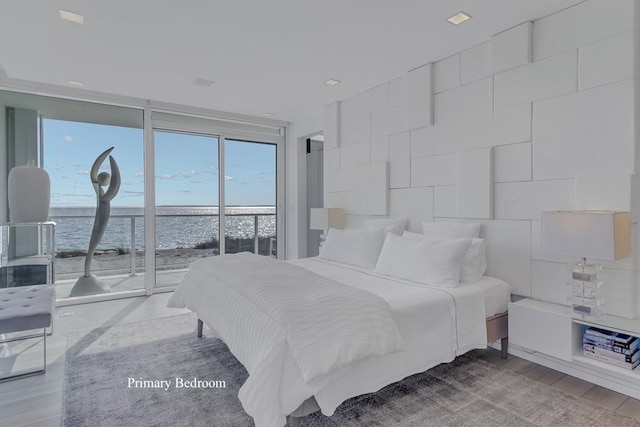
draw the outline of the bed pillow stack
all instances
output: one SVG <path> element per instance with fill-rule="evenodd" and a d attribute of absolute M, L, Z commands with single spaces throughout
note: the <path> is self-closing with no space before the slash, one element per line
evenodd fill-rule
<path fill-rule="evenodd" d="M 382 274 L 401 278 L 429 286 L 454 287 L 461 283 L 475 282 L 481 278 L 486 268 L 486 247 L 484 239 L 478 239 L 481 225 L 477 223 L 431 222 L 423 224 L 423 234 L 413 233 L 405 230 L 400 241 L 387 235 L 375 271 Z"/>
<path fill-rule="evenodd" d="M 460 277 L 460 283 L 469 283 L 478 281 L 483 275 L 486 269 L 486 245 L 484 239 L 476 238 L 472 238 L 471 243 L 463 261 Z M 402 236 L 403 238 L 410 239 L 431 239 L 427 235 L 405 231 Z"/>
<path fill-rule="evenodd" d="M 348 229 L 330 229 L 324 243 L 320 248 L 319 257 L 328 260 L 371 269 L 375 268 L 385 237 L 385 230 L 382 226 L 378 228 Z"/>
<path fill-rule="evenodd" d="M 385 219 L 370 219 L 365 222 L 365 227 L 370 228 L 377 228 L 384 227 L 385 233 L 392 233 L 398 235 L 402 235 L 406 228 L 408 222 L 408 218 L 392 218 L 388 219 L 384 218 Z"/>
<path fill-rule="evenodd" d="M 456 287 L 459 283 L 463 260 L 471 243 L 471 239 L 408 239 L 388 232 L 374 271 L 384 275 L 395 277 L 428 286 L 447 287 Z"/>

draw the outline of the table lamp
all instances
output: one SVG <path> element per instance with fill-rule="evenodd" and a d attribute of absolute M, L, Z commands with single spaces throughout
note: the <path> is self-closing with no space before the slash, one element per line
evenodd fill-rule
<path fill-rule="evenodd" d="M 627 257 L 630 252 L 630 224 L 628 212 L 599 211 L 552 211 L 542 213 L 541 222 L 541 235 L 540 248 L 542 252 L 559 255 L 580 257 L 580 261 L 572 265 L 572 274 L 571 279 L 568 283 L 572 286 L 572 293 L 569 299 L 572 303 L 574 314 L 578 315 L 598 318 L 604 314 L 603 307 L 604 301 L 597 291 L 605 284 L 598 279 L 598 273 L 603 266 L 589 261 L 592 259 L 612 261 Z"/>

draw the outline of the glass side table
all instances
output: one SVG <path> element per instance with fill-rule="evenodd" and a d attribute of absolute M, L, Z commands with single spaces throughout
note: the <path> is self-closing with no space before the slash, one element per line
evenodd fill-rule
<path fill-rule="evenodd" d="M 54 283 L 55 245 L 55 222 L 40 222 L 38 223 L 6 223 L 0 224 L 0 288 Z"/>

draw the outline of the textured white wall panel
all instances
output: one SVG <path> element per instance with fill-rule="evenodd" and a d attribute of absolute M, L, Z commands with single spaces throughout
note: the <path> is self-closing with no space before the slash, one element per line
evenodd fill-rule
<path fill-rule="evenodd" d="M 407 108 L 405 104 L 379 113 L 374 114 L 371 116 L 372 138 L 377 138 L 402 132 L 407 130 Z"/>
<path fill-rule="evenodd" d="M 494 76 L 495 92 L 495 108 L 497 109 L 543 99 L 555 97 L 577 91 L 577 49 L 572 51 L 500 73 Z"/>
<path fill-rule="evenodd" d="M 326 146 L 323 148 L 324 156 L 323 161 L 325 165 L 325 169 L 329 171 L 334 171 L 332 170 L 340 169 L 340 149 L 336 148 L 332 149 L 327 149 Z"/>
<path fill-rule="evenodd" d="M 371 113 L 370 111 L 371 107 L 370 92 L 366 91 L 345 100 L 341 102 L 340 109 L 340 146 L 361 142 L 370 139 L 371 135 Z"/>
<path fill-rule="evenodd" d="M 568 264 L 540 261 L 532 261 L 532 296 L 533 298 L 565 305 L 569 305 L 567 298 L 569 297 L 571 290 L 567 283 L 570 278 L 570 270 Z"/>
<path fill-rule="evenodd" d="M 535 21 L 533 30 L 534 50 L 534 60 L 550 56 L 575 48 L 587 45 L 633 29 L 634 9 L 634 0 L 594 0 L 581 3 L 575 6 Z"/>
<path fill-rule="evenodd" d="M 492 64 L 493 72 L 498 73 L 509 69 L 527 64 L 532 61 L 532 22 L 526 22 L 515 27 L 493 36 L 491 40 Z"/>
<path fill-rule="evenodd" d="M 434 153 L 434 127 L 425 127 L 417 129 L 411 131 L 411 158 L 430 156 Z"/>
<path fill-rule="evenodd" d="M 389 170 L 388 163 L 378 163 L 374 164 L 353 168 L 353 196 L 352 201 L 353 205 L 350 213 L 364 215 L 388 215 L 389 211 Z"/>
<path fill-rule="evenodd" d="M 494 112 L 494 145 L 499 145 L 510 144 L 520 142 L 531 141 L 532 119 L 532 104 L 527 102 L 516 106 L 499 109 Z"/>
<path fill-rule="evenodd" d="M 393 80 L 389 81 L 388 85 L 389 91 L 389 108 L 396 107 L 400 105 L 406 104 L 407 100 L 407 80 L 406 76 L 402 76 Z"/>
<path fill-rule="evenodd" d="M 414 158 L 411 161 L 411 187 L 419 187 L 441 185 L 458 185 L 458 168 L 459 154 L 452 154 L 440 155 L 428 157 Z"/>
<path fill-rule="evenodd" d="M 629 32 L 583 47 L 579 49 L 579 90 L 584 90 L 589 88 L 619 81 L 634 78 L 635 62 L 634 55 L 630 54 L 633 50 L 633 32 Z"/>
<path fill-rule="evenodd" d="M 345 212 L 350 212 L 352 208 L 353 203 L 353 199 L 352 192 L 331 192 L 325 193 L 325 207 L 332 208 L 341 208 L 345 210 Z"/>
<path fill-rule="evenodd" d="M 459 205 L 458 187 L 454 185 L 455 186 L 437 186 L 434 190 L 434 216 L 444 218 L 457 218 L 459 215 L 458 203 Z"/>
<path fill-rule="evenodd" d="M 458 187 L 459 197 L 459 213 L 461 217 L 466 218 L 492 219 L 493 203 L 492 162 L 492 151 L 490 147 L 484 149 L 466 151 L 460 152 L 459 181 Z"/>
<path fill-rule="evenodd" d="M 390 189 L 390 217 L 409 217 L 408 230 L 414 232 L 421 232 L 421 222 L 426 221 L 433 221 L 433 188 L 429 187 L 424 188 Z"/>
<path fill-rule="evenodd" d="M 487 265 L 486 275 L 496 277 L 505 281 L 515 287 L 514 294 L 525 296 L 531 296 L 531 254 L 530 250 L 531 242 L 531 221 L 504 221 L 494 220 L 492 221 L 482 221 L 481 237 L 486 239 Z"/>
<path fill-rule="evenodd" d="M 433 82 L 432 65 L 428 64 L 410 71 L 407 75 L 407 118 L 409 130 L 427 126 L 433 125 Z"/>
<path fill-rule="evenodd" d="M 493 152 L 494 182 L 498 183 L 503 182 L 531 181 L 532 177 L 532 150 L 531 143 L 521 143 L 494 147 Z"/>
<path fill-rule="evenodd" d="M 631 175 L 627 174 L 625 175 L 605 175 L 578 177 L 576 179 L 576 209 L 581 210 L 600 210 L 631 211 L 630 201 L 631 189 Z"/>
<path fill-rule="evenodd" d="M 599 279 L 605 281 L 605 285 L 602 289 L 602 294 L 604 298 L 604 309 L 606 313 L 628 318 L 635 318 L 637 314 L 636 307 L 637 290 L 636 281 L 636 271 L 618 270 L 604 268 L 599 275 Z"/>
<path fill-rule="evenodd" d="M 340 160 L 341 168 L 347 168 L 362 165 L 369 164 L 371 157 L 371 145 L 369 141 L 365 141 L 357 143 L 343 146 L 340 150 L 341 150 Z"/>
<path fill-rule="evenodd" d="M 633 173 L 634 163 L 635 118 L 634 113 L 634 81 L 630 80 L 583 91 L 567 96 L 542 101 L 534 104 L 533 121 L 533 159 L 535 180 L 561 178 L 592 175 Z"/>
<path fill-rule="evenodd" d="M 341 169 L 332 171 L 326 178 L 325 181 L 326 188 L 325 191 L 330 192 L 338 192 L 351 191 L 353 190 L 354 174 L 354 168 L 348 169 Z"/>
<path fill-rule="evenodd" d="M 441 153 L 473 148 L 490 147 L 493 142 L 492 124 L 493 114 L 493 82 L 491 78 L 487 78 L 435 95 L 435 118 L 434 137 L 435 145 L 433 150 L 437 153 Z"/>
<path fill-rule="evenodd" d="M 340 128 L 340 102 L 335 102 L 324 107 L 324 128 L 323 132 L 324 138 L 324 143 L 323 145 L 324 149 L 339 148 Z"/>
<path fill-rule="evenodd" d="M 389 108 L 389 87 L 388 83 L 386 83 L 371 89 L 370 93 L 371 101 L 371 114 L 386 110 Z"/>
<path fill-rule="evenodd" d="M 381 163 L 389 161 L 389 137 L 385 136 L 384 137 L 376 138 L 371 141 L 371 163 Z"/>
<path fill-rule="evenodd" d="M 492 58 L 491 41 L 488 41 L 465 50 L 461 54 L 461 83 L 464 84 L 487 77 L 492 76 Z"/>
<path fill-rule="evenodd" d="M 404 132 L 402 133 L 393 135 L 389 137 L 389 148 L 390 188 L 403 188 L 411 186 L 411 156 L 410 152 L 411 144 L 409 132 Z"/>
<path fill-rule="evenodd" d="M 494 187 L 495 202 L 494 211 L 496 219 L 533 220 L 539 220 L 542 211 L 559 210 L 575 210 L 575 183 L 572 179 L 546 181 L 505 183 L 496 183 Z"/>
<path fill-rule="evenodd" d="M 460 86 L 460 61 L 461 55 L 457 54 L 434 63 L 434 92 L 436 93 L 451 89 Z"/>

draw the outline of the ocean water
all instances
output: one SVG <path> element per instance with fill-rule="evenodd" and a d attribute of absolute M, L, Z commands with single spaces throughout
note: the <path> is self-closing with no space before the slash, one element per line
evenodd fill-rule
<path fill-rule="evenodd" d="M 218 207 L 186 206 L 156 207 L 156 249 L 191 248 L 200 243 L 219 238 L 219 230 Z M 83 207 L 51 207 L 50 212 L 50 219 L 56 223 L 56 251 L 87 250 L 94 221 L 95 208 Z M 97 250 L 131 249 L 131 241 L 132 219 L 135 232 L 135 250 L 144 250 L 144 225 L 143 208 L 112 207 L 110 219 Z M 255 222 L 257 217 L 258 237 L 274 237 L 276 232 L 276 224 L 275 207 L 271 206 L 226 207 L 226 236 L 233 238 L 254 238 Z"/>

